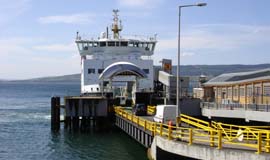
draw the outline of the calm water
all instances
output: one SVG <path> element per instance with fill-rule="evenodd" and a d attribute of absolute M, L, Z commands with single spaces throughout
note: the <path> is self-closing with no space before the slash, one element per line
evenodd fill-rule
<path fill-rule="evenodd" d="M 59 134 L 53 134 L 50 130 L 50 97 L 55 95 L 59 96 L 70 95 L 78 95 L 80 88 L 79 84 L 69 84 L 31 83 L 0 83 L 0 159 L 82 159 L 99 159 L 103 160 L 110 159 L 126 159 L 130 160 L 147 159 L 146 155 L 146 151 L 141 145 L 137 143 L 125 134 L 121 132 L 98 133 L 78 134 L 65 132 L 63 128 Z"/>

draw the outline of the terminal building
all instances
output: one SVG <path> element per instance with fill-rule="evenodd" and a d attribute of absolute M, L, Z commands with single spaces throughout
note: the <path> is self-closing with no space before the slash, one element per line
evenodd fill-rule
<path fill-rule="evenodd" d="M 201 103 L 202 113 L 203 116 L 207 116 L 208 118 L 215 117 L 238 118 L 243 118 L 247 121 L 253 121 L 270 122 L 270 73 L 270 69 L 264 69 L 260 70 L 248 72 L 234 73 L 223 74 L 214 78 L 203 84 L 203 88 L 204 92 L 203 102 Z"/>

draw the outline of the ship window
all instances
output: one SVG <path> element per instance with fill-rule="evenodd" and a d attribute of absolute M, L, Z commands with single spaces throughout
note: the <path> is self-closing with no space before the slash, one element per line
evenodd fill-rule
<path fill-rule="evenodd" d="M 146 44 L 145 50 L 149 51 L 152 45 L 150 44 Z"/>
<path fill-rule="evenodd" d="M 97 47 L 98 45 L 97 41 L 96 43 L 95 41 L 93 44 L 94 47 Z"/>
<path fill-rule="evenodd" d="M 149 74 L 149 69 L 143 69 L 143 71 L 147 74 Z"/>
<path fill-rule="evenodd" d="M 128 46 L 131 47 L 135 46 L 134 45 L 133 42 L 129 42 Z"/>
<path fill-rule="evenodd" d="M 102 47 L 106 46 L 106 42 L 100 42 L 100 47 Z"/>
<path fill-rule="evenodd" d="M 79 50 L 82 50 L 82 43 L 78 43 L 77 45 L 78 45 Z"/>
<path fill-rule="evenodd" d="M 98 69 L 98 73 L 101 74 L 102 73 L 104 69 Z"/>
<path fill-rule="evenodd" d="M 148 47 L 152 52 L 153 45 L 154 44 L 150 43 L 149 42 Z"/>
<path fill-rule="evenodd" d="M 143 45 L 142 43 L 141 43 L 139 43 L 139 47 L 141 47 L 142 49 Z"/>
<path fill-rule="evenodd" d="M 84 50 L 88 50 L 88 46 L 84 46 L 83 50 L 84 48 Z"/>
<path fill-rule="evenodd" d="M 96 88 L 97 91 L 99 91 L 99 88 Z"/>
<path fill-rule="evenodd" d="M 128 44 L 128 42 L 121 42 L 121 46 L 127 46 Z"/>
<path fill-rule="evenodd" d="M 108 46 L 115 46 L 115 42 L 108 42 Z"/>
<path fill-rule="evenodd" d="M 119 42 L 116 42 L 116 46 L 119 46 Z"/>
<path fill-rule="evenodd" d="M 134 47 L 139 47 L 139 43 L 137 42 L 135 42 L 134 45 Z"/>
<path fill-rule="evenodd" d="M 95 69 L 93 68 L 89 68 L 88 70 L 88 74 L 95 74 Z"/>

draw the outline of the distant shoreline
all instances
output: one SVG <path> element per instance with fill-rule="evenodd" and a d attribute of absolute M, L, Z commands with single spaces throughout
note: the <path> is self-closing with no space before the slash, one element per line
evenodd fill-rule
<path fill-rule="evenodd" d="M 213 77 L 213 76 L 217 76 L 224 73 L 239 72 L 252 71 L 261 69 L 270 68 L 270 64 L 266 64 L 246 65 L 235 64 L 233 65 L 185 65 L 181 66 L 180 70 L 180 74 L 184 76 L 198 76 L 202 74 Z M 53 76 L 45 77 L 35 78 L 20 80 L 7 80 L 1 79 L 0 82 L 32 82 L 30 83 L 39 82 L 49 82 L 58 83 L 56 82 L 63 83 L 80 83 L 80 74 L 69 74 L 71 75 Z M 176 66 L 173 66 L 172 69 L 173 74 L 176 74 Z M 160 68 L 160 66 L 153 66 L 156 68 Z"/>

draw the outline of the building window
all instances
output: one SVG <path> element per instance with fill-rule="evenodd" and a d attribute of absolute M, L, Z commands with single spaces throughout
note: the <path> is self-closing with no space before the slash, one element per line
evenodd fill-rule
<path fill-rule="evenodd" d="M 238 96 L 238 89 L 239 88 L 235 87 L 233 92 L 233 96 L 236 97 Z"/>
<path fill-rule="evenodd" d="M 95 74 L 95 69 L 93 68 L 89 68 L 88 70 L 88 74 Z"/>
<path fill-rule="evenodd" d="M 98 74 L 101 74 L 104 70 L 105 69 L 98 69 Z"/>
<path fill-rule="evenodd" d="M 230 97 L 232 96 L 232 89 L 230 88 L 228 88 L 228 94 L 227 92 L 229 98 Z"/>
<path fill-rule="evenodd" d="M 252 86 L 248 86 L 250 87 L 247 87 L 247 96 L 252 97 L 253 93 L 252 94 L 253 90 L 252 92 Z"/>
<path fill-rule="evenodd" d="M 218 93 L 217 93 L 220 98 L 221 96 L 221 88 L 217 88 Z"/>
<path fill-rule="evenodd" d="M 255 87 L 255 88 L 254 92 L 255 96 L 261 96 L 261 87 Z"/>
<path fill-rule="evenodd" d="M 270 96 L 270 86 L 264 86 L 264 96 Z"/>
<path fill-rule="evenodd" d="M 240 88 L 240 96 L 243 97 L 245 96 L 245 92 L 244 88 Z"/>
<path fill-rule="evenodd" d="M 143 69 L 143 71 L 147 74 L 149 74 L 149 69 Z"/>

